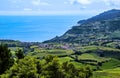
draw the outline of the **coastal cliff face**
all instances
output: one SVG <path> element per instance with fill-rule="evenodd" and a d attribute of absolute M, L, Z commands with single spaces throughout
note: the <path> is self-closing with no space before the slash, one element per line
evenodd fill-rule
<path fill-rule="evenodd" d="M 105 42 L 103 41 L 112 41 L 116 40 L 115 41 L 120 39 L 120 34 L 119 36 L 120 32 L 120 10 L 118 10 L 112 9 L 114 10 L 110 10 L 105 12 L 93 17 L 86 20 L 82 20 L 77 23 L 77 26 L 73 26 L 72 29 L 68 30 L 66 33 L 59 37 L 56 37 L 50 40 L 44 42 L 47 43 L 52 42 L 56 42 L 61 43 L 59 42 L 74 43 L 87 44 L 92 42 L 92 43 L 101 41 Z"/>

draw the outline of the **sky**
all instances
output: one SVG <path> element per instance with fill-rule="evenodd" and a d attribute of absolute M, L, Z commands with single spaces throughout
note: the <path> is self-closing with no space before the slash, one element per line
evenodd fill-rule
<path fill-rule="evenodd" d="M 120 9 L 120 0 L 0 0 L 0 15 L 69 15 L 84 14 L 84 15 L 87 14 L 96 14 L 107 10 L 114 9 Z"/>

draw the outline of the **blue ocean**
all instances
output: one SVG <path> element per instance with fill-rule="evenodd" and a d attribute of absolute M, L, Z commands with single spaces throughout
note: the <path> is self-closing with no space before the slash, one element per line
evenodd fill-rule
<path fill-rule="evenodd" d="M 37 41 L 41 42 L 47 40 L 48 40 L 55 37 L 56 36 L 61 36 L 63 34 L 73 26 L 77 24 L 78 21 L 82 19 L 87 18 L 87 16 L 66 16 L 62 15 L 64 16 L 0 16 L 0 39 L 10 39 L 24 41 L 32 41 L 37 42 Z"/>

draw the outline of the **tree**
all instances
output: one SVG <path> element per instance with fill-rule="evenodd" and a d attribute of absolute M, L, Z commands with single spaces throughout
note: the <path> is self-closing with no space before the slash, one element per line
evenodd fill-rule
<path fill-rule="evenodd" d="M 24 58 L 24 55 L 22 50 L 20 49 L 19 48 L 16 52 L 16 55 L 18 59 L 20 59 Z"/>
<path fill-rule="evenodd" d="M 0 78 L 90 78 L 92 74 L 92 72 L 90 68 L 91 67 L 80 67 L 82 68 L 74 67 L 76 66 L 72 63 L 66 62 L 62 63 L 60 62 L 58 57 L 54 56 L 47 56 L 43 59 L 41 60 L 35 57 L 34 58 L 29 56 L 24 57 L 26 58 L 20 59 L 19 60 L 19 61 L 12 66 L 6 73 L 0 76 Z"/>
<path fill-rule="evenodd" d="M 77 54 L 75 57 L 75 61 L 79 62 L 77 61 L 79 61 L 78 56 Z"/>
<path fill-rule="evenodd" d="M 38 63 L 38 60 L 36 59 L 32 57 L 25 57 L 24 59 L 20 59 L 17 64 L 16 62 L 13 66 L 14 67 L 9 68 L 11 69 L 7 71 L 9 72 L 5 73 L 9 75 L 8 76 L 7 78 L 38 78 L 39 74 L 36 72 L 38 71 L 37 68 L 36 60 L 37 60 Z M 39 61 L 40 61 L 40 60 L 39 59 Z"/>
<path fill-rule="evenodd" d="M 10 48 L 9 50 L 7 45 L 5 45 L 1 44 L 0 47 L 0 74 L 2 74 L 3 73 L 13 65 L 14 61 L 12 57 L 12 55 L 10 51 Z"/>
<path fill-rule="evenodd" d="M 52 62 L 52 60 L 57 56 L 47 55 L 49 56 L 45 56 L 44 58 L 46 61 L 46 63 Z"/>
<path fill-rule="evenodd" d="M 54 56 L 49 55 L 45 57 L 45 61 L 46 61 L 43 67 L 42 68 L 43 72 L 42 70 L 41 76 L 44 76 L 46 78 L 64 78 L 64 74 L 62 72 L 60 64 L 58 58 L 55 56 Z"/>
<path fill-rule="evenodd" d="M 98 56 L 102 57 L 106 56 L 102 53 Z"/>
<path fill-rule="evenodd" d="M 87 67 L 84 67 L 84 72 L 86 75 L 86 77 L 84 78 L 90 78 L 92 75 L 93 74 L 92 71 L 89 66 L 85 66 Z"/>

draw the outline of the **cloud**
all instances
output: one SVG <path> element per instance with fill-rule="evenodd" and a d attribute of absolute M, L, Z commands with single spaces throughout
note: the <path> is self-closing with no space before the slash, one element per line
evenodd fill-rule
<path fill-rule="evenodd" d="M 17 1 L 15 0 L 11 1 L 14 3 L 17 3 Z"/>
<path fill-rule="evenodd" d="M 24 11 L 32 11 L 32 9 L 30 8 L 24 8 Z"/>
<path fill-rule="evenodd" d="M 46 2 L 42 2 L 41 0 L 32 0 L 31 3 L 32 4 L 36 6 L 43 5 L 49 6 L 50 4 Z"/>
<path fill-rule="evenodd" d="M 65 0 L 64 4 L 68 4 L 67 0 L 66 2 Z"/>
<path fill-rule="evenodd" d="M 15 3 L 20 3 L 24 1 L 22 0 L 9 0 L 10 2 Z"/>
<path fill-rule="evenodd" d="M 120 4 L 120 0 L 103 0 L 104 3 L 109 6 L 119 6 Z"/>
<path fill-rule="evenodd" d="M 84 5 L 90 4 L 92 0 L 69 0 L 70 4 L 78 3 Z"/>
<path fill-rule="evenodd" d="M 30 2 L 32 3 L 32 4 L 37 6 L 40 5 L 40 0 L 35 0 L 37 1 L 34 0 Z"/>

